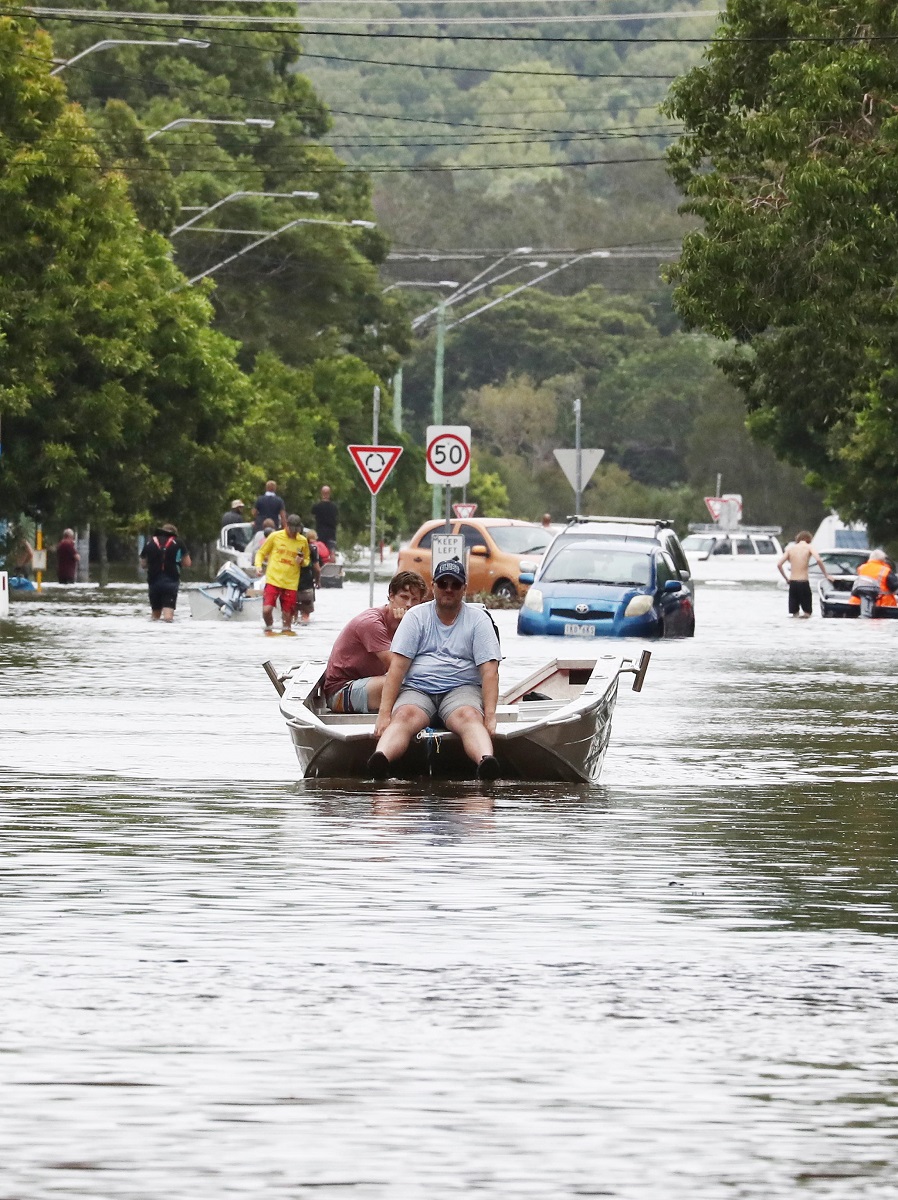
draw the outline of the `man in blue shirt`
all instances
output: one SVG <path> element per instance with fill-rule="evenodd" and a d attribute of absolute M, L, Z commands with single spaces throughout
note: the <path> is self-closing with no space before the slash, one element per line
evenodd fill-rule
<path fill-rule="evenodd" d="M 436 717 L 461 739 L 466 754 L 477 766 L 477 778 L 485 780 L 497 779 L 500 767 L 494 756 L 491 735 L 495 732 L 498 695 L 498 667 L 501 654 L 494 624 L 486 612 L 463 603 L 467 579 L 464 566 L 456 559 L 440 562 L 433 571 L 434 601 L 409 609 L 391 643 L 391 657 L 375 728 L 378 744 L 367 765 L 373 777 L 383 778 L 389 775 L 390 764 L 404 754 L 414 736 Z"/>

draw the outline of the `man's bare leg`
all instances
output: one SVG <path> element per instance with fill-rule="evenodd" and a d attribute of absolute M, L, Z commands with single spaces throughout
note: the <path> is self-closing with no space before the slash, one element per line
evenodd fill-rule
<path fill-rule="evenodd" d="M 446 727 L 460 737 L 466 754 L 475 764 L 479 764 L 483 757 L 493 755 L 492 741 L 483 721 L 483 717 L 477 708 L 467 705 L 454 710 L 445 720 Z"/>
<path fill-rule="evenodd" d="M 389 725 L 378 742 L 375 753 L 380 753 L 392 763 L 405 753 L 413 737 L 427 726 L 430 719 L 425 711 L 412 704 L 403 704 L 393 714 Z"/>

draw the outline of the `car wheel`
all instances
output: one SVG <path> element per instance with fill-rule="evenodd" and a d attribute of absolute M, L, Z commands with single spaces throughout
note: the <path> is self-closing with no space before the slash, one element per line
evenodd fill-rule
<path fill-rule="evenodd" d="M 694 617 L 693 617 L 686 631 L 685 636 L 690 637 L 694 637 L 696 628 L 695 621 Z"/>
<path fill-rule="evenodd" d="M 835 615 L 834 611 L 826 605 L 821 605 L 821 616 L 824 618 L 833 618 Z"/>
<path fill-rule="evenodd" d="M 518 597 L 517 589 L 510 580 L 504 579 L 496 582 L 492 589 L 492 594 L 498 598 L 510 601 L 515 601 Z"/>

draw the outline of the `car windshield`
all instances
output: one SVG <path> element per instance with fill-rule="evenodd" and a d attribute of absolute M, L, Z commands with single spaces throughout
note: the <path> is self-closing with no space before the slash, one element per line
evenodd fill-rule
<path fill-rule="evenodd" d="M 552 540 L 553 533 L 538 526 L 489 526 L 489 533 L 498 548 L 504 552 L 514 554 L 542 554 Z"/>
<path fill-rule="evenodd" d="M 687 552 L 702 553 L 706 554 L 710 552 L 714 544 L 714 538 L 709 536 L 705 536 L 694 534 L 688 536 L 683 540 L 682 545 L 683 549 Z"/>
<path fill-rule="evenodd" d="M 541 577 L 541 582 L 568 582 L 602 584 L 616 586 L 647 586 L 651 578 L 651 555 L 643 551 L 635 551 L 620 547 L 596 546 L 580 543 L 565 547 L 554 556 Z"/>
<path fill-rule="evenodd" d="M 838 551 L 821 552 L 820 557 L 831 574 L 844 574 L 851 575 L 856 574 L 859 567 L 869 559 L 868 551 L 856 552 L 844 550 Z"/>

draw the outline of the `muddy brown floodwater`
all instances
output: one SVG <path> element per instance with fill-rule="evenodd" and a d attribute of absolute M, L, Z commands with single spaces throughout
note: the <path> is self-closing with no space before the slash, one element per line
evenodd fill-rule
<path fill-rule="evenodd" d="M 898 623 L 786 620 L 784 594 L 773 587 L 699 587 L 697 638 L 657 645 L 643 694 L 622 690 L 601 787 L 478 785 L 304 786 L 261 661 L 325 655 L 343 621 L 368 603 L 366 585 L 321 593 L 314 624 L 294 639 L 265 640 L 254 627 L 192 622 L 185 605 L 173 627 L 150 626 L 140 590 L 54 593 L 14 604 L 0 634 L 0 790 L 3 919 L 0 925 L 0 1197 L 30 1200 L 86 1196 L 122 1200 L 536 1198 L 608 1196 L 625 1200 L 888 1200 L 895 1197 L 898 1002 L 896 834 L 898 704 L 894 686 Z M 553 639 L 517 639 L 514 612 L 499 612 L 506 681 L 522 676 L 559 647 Z"/>

